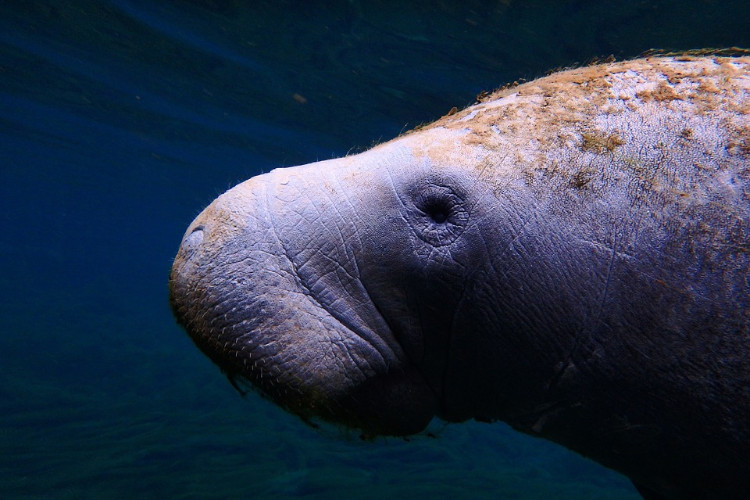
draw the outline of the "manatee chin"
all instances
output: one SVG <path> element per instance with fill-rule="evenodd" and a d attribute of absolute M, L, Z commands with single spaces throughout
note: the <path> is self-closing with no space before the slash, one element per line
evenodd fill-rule
<path fill-rule="evenodd" d="M 666 498 L 711 497 L 740 498 L 750 490 L 750 303 L 748 236 L 750 232 L 750 58 L 648 58 L 566 71 L 502 91 L 487 100 L 359 155 L 273 171 L 246 181 L 217 198 L 188 228 L 172 268 L 170 286 L 172 310 L 198 347 L 234 380 L 245 380 L 285 408 L 307 419 L 316 417 L 362 430 L 365 435 L 404 435 L 422 431 L 434 416 L 451 422 L 503 420 L 519 430 L 552 440 L 628 475 L 645 495 Z"/>

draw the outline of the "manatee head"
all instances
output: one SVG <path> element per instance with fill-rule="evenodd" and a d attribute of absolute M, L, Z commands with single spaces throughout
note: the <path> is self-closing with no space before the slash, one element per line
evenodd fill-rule
<path fill-rule="evenodd" d="M 480 304 L 477 295 L 497 294 L 491 288 L 488 240 L 498 231 L 510 231 L 521 222 L 518 212 L 499 206 L 491 188 L 478 181 L 479 169 L 467 169 L 465 154 L 479 154 L 471 148 L 446 152 L 419 150 L 423 141 L 405 138 L 356 156 L 279 170 L 248 180 L 219 197 L 191 224 L 182 243 L 170 278 L 173 310 L 198 346 L 233 379 L 246 379 L 279 404 L 303 417 L 318 416 L 375 434 L 409 434 L 422 430 L 435 414 L 452 421 L 477 416 L 465 403 L 481 408 L 485 392 L 473 382 L 484 377 L 470 358 L 477 354 L 477 342 L 461 347 L 463 331 L 468 328 L 474 336 L 494 312 Z M 447 145 L 463 134 L 439 132 L 433 139 Z M 494 223 L 503 218 L 503 228 Z"/>

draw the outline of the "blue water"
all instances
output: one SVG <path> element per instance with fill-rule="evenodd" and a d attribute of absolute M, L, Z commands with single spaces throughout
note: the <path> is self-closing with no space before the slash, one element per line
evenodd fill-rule
<path fill-rule="evenodd" d="M 330 429 L 316 431 L 252 394 L 242 399 L 175 324 L 168 307 L 166 281 L 172 258 L 188 222 L 218 194 L 243 179 L 275 167 L 303 163 L 359 151 L 445 113 L 450 107 L 469 105 L 478 92 L 599 56 L 631 57 L 649 48 L 684 49 L 699 47 L 750 46 L 750 11 L 746 1 L 596 2 L 575 1 L 425 2 L 246 2 L 228 0 L 31 2 L 7 0 L 0 7 L 0 294 L 0 497 L 9 498 L 508 498 L 632 499 L 638 496 L 625 478 L 552 444 L 517 434 L 501 424 L 435 425 L 436 438 L 367 442 Z"/>

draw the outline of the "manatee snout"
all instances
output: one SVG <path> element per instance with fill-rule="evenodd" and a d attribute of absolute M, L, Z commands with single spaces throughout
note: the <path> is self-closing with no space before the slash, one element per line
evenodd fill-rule
<path fill-rule="evenodd" d="M 308 188 L 298 186 L 300 178 L 289 169 L 281 173 L 270 173 L 243 183 L 218 198 L 192 222 L 182 241 L 170 275 L 170 300 L 175 316 L 201 350 L 216 363 L 235 385 L 247 382 L 278 404 L 306 419 L 316 417 L 363 430 L 368 434 L 406 435 L 421 431 L 434 416 L 436 400 L 419 373 L 403 362 L 403 352 L 383 334 L 377 336 L 367 321 L 383 321 L 346 308 L 336 308 L 334 294 L 343 292 L 333 287 L 321 290 L 317 282 L 331 272 L 345 273 L 346 262 L 308 276 L 305 272 L 308 257 L 300 254 L 325 245 L 326 234 L 309 236 L 295 244 L 294 237 L 285 242 L 281 238 L 301 224 L 280 222 L 294 212 L 294 200 Z M 337 286 L 349 286 L 336 279 Z"/>

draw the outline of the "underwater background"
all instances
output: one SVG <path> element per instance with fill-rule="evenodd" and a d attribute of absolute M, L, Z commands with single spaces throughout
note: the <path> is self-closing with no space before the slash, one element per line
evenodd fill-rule
<path fill-rule="evenodd" d="M 331 429 L 315 430 L 252 393 L 242 398 L 172 319 L 167 297 L 167 279 L 172 259 L 188 223 L 217 195 L 244 179 L 267 170 L 355 153 L 472 102 L 479 92 L 593 59 L 634 57 L 651 48 L 670 50 L 750 45 L 750 4 L 747 0 L 597 1 L 292 1 L 186 0 L 182 1 L 110 0 L 27 1 L 5 0 L 0 4 L 0 465 L 0 498 L 378 498 L 639 499 L 627 479 L 556 445 L 516 433 L 501 423 L 433 424 L 431 436 L 363 442 L 354 434 Z"/>

